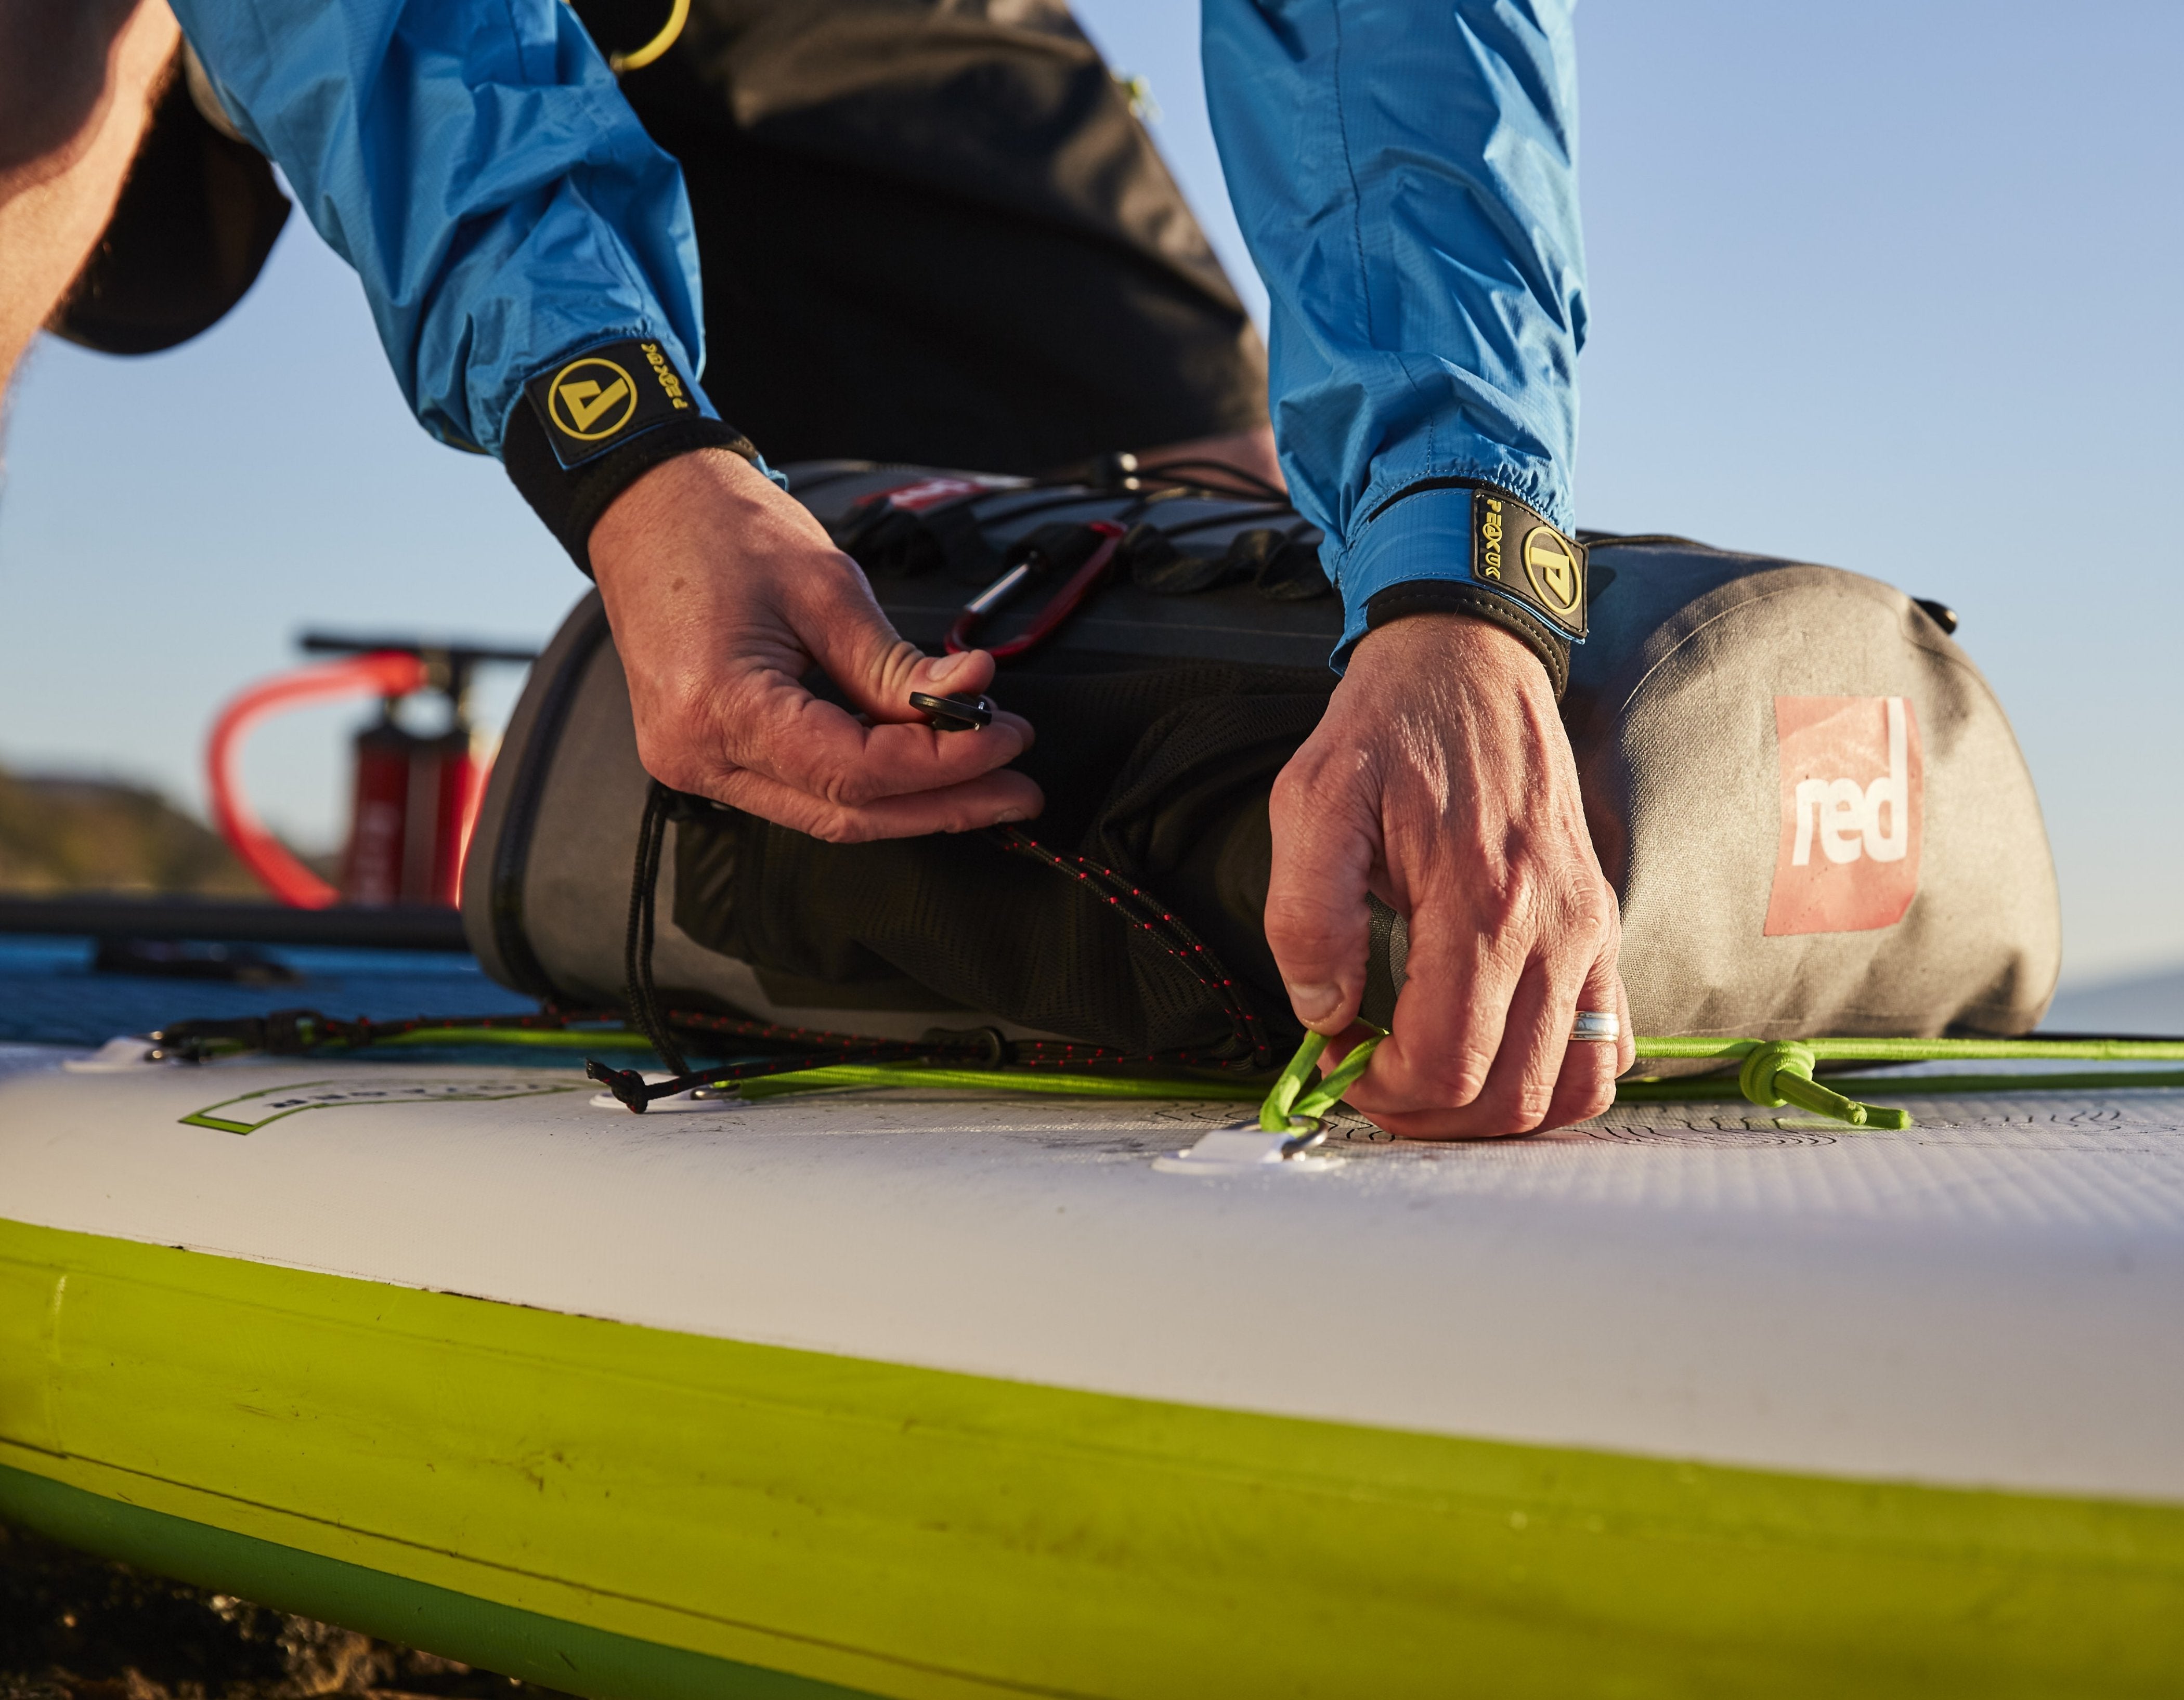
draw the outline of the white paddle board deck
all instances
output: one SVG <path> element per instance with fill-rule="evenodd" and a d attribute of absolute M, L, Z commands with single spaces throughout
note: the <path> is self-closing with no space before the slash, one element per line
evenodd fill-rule
<path fill-rule="evenodd" d="M 1913 1130 L 1871 1133 L 1740 1106 L 1641 1106 L 1561 1133 L 1496 1144 L 1397 1145 L 1346 1119 L 1315 1167 L 1201 1176 L 1156 1165 L 1243 1108 L 930 1092 L 821 1093 L 632 1117 L 569 1071 L 260 1061 L 92 1075 L 35 1068 L 0 1084 L 0 1508 L 81 1542 L 586 1692 L 1166 1693 L 2159 1692 L 2184 1679 L 2184 1092 L 1916 1098 Z"/>

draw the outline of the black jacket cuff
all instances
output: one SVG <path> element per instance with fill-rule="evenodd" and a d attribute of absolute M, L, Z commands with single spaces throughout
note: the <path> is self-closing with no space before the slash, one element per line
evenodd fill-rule
<path fill-rule="evenodd" d="M 700 448 L 721 447 L 755 462 L 759 453 L 743 433 L 725 421 L 699 416 L 661 424 L 574 468 L 561 467 L 530 403 L 520 401 L 509 417 L 502 460 L 511 481 L 582 571 L 591 574 L 588 538 L 598 519 L 617 497 L 645 473 L 671 459 Z"/>
<path fill-rule="evenodd" d="M 1429 613 L 1457 613 L 1483 619 L 1513 634 L 1532 649 L 1546 668 L 1558 703 L 1568 687 L 1570 661 L 1570 642 L 1535 617 L 1516 599 L 1467 581 L 1429 580 L 1391 586 L 1372 597 L 1366 606 L 1368 631 L 1408 615 Z"/>

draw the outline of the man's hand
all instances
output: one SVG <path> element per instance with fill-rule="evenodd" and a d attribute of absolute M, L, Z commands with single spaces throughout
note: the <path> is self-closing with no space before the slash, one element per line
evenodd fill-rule
<path fill-rule="evenodd" d="M 1368 889 L 1406 917 L 1410 951 L 1392 1031 L 1348 1100 L 1381 1127 L 1409 1137 L 1440 1138 L 1506 1135 L 1580 1120 L 1608 1107 L 1615 1078 L 1634 1058 L 1627 1001 L 1616 967 L 1620 928 L 1614 894 L 1601 872 L 1585 822 L 1574 761 L 1544 667 L 1513 635 L 1460 614 L 1418 614 L 1390 623 L 1362 639 L 1320 725 L 1279 775 L 1272 796 L 1273 867 L 1266 914 L 1268 936 L 1299 1018 L 1318 1031 L 1340 1035 L 1355 1019 L 1365 986 Z M 1618 1044 L 1569 1042 L 1578 1008 L 1616 1012 L 1624 1032 Z"/>
<path fill-rule="evenodd" d="M 982 651 L 934 660 L 899 637 L 879 608 L 862 574 L 805 509 L 733 453 L 705 449 L 674 458 L 644 475 L 610 505 L 591 531 L 590 557 L 628 681 L 641 760 L 660 781 L 835 842 L 975 829 L 1036 815 L 1044 799 L 1031 779 L 1001 769 L 1032 742 L 1028 723 L 1002 713 L 984 731 L 938 733 L 908 705 L 909 693 L 976 694 L 990 685 L 994 663 Z M 873 725 L 811 695 L 799 681 L 815 661 Z"/>

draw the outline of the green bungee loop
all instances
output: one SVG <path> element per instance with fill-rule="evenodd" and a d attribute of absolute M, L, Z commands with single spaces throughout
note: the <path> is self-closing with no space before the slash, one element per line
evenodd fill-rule
<path fill-rule="evenodd" d="M 1777 1108 L 1790 1104 L 1860 1127 L 1871 1126 L 1898 1131 L 1913 1126 L 1913 1119 L 1907 1111 L 1865 1104 L 1837 1093 L 1812 1079 L 1817 1057 L 1811 1047 L 1794 1042 L 1770 1042 L 1757 1045 L 1742 1060 L 1738 1081 L 1747 1098 L 1761 1107 Z"/>
<path fill-rule="evenodd" d="M 1328 1036 L 1310 1031 L 1264 1099 L 1258 1123 L 1264 1132 L 1295 1132 L 1297 1123 L 1314 1124 L 1338 1103 L 1346 1091 L 1362 1076 L 1373 1054 L 1387 1035 L 1386 1031 L 1362 1023 L 1371 1029 L 1370 1036 L 1357 1043 L 1342 1061 L 1308 1092 L 1304 1088 L 1329 1042 Z"/>

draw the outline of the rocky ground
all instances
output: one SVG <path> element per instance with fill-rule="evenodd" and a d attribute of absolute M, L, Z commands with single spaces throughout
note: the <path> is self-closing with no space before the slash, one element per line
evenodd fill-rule
<path fill-rule="evenodd" d="M 133 786 L 86 777 L 17 775 L 0 771 L 0 891 L 29 893 L 85 889 L 177 892 L 211 896 L 251 897 L 263 895 L 255 882 L 216 835 L 153 792 Z"/>
<path fill-rule="evenodd" d="M 443 1697 L 446 1700 L 561 1700 L 554 1692 L 437 1657 L 85 1556 L 0 1525 L 0 1700 L 299 1700 L 314 1696 Z"/>

